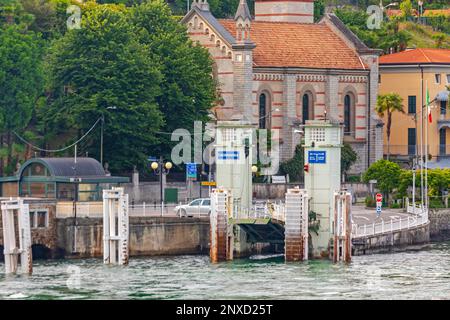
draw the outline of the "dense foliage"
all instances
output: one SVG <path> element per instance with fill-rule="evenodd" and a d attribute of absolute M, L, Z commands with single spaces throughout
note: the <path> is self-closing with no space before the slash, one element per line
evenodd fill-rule
<path fill-rule="evenodd" d="M 191 42 L 184 28 L 172 14 L 168 5 L 162 0 L 134 1 L 90 1 L 83 3 L 73 0 L 0 0 L 0 86 L 2 93 L 0 104 L 0 152 L 2 156 L 0 163 L 0 173 L 12 174 L 17 161 L 22 161 L 31 155 L 31 148 L 27 147 L 13 135 L 13 131 L 42 148 L 57 149 L 65 146 L 83 136 L 92 125 L 97 122 L 95 129 L 78 147 L 78 155 L 88 154 L 100 160 L 100 119 L 104 118 L 104 159 L 113 171 L 129 171 L 135 165 L 142 168 L 149 155 L 156 156 L 168 153 L 172 143 L 169 139 L 172 131 L 179 127 L 191 129 L 194 121 L 206 121 L 211 107 L 215 99 L 216 85 L 212 77 L 212 61 L 207 50 Z M 66 11 L 71 4 L 81 7 L 81 29 L 69 29 L 67 23 L 71 16 Z M 73 155 L 74 149 L 57 153 L 42 152 L 42 156 L 57 155 Z"/>
<path fill-rule="evenodd" d="M 386 160 L 381 159 L 375 162 L 370 166 L 363 176 L 363 181 L 367 183 L 371 180 L 377 180 L 377 187 L 383 194 L 385 199 L 388 201 L 389 197 L 393 190 L 397 188 L 400 180 L 401 170 L 400 166 L 396 163 Z"/>
<path fill-rule="evenodd" d="M 366 182 L 373 179 L 378 181 L 376 185 L 379 190 L 384 193 L 385 197 L 389 195 L 394 197 L 392 198 L 401 199 L 408 196 L 411 200 L 411 189 L 413 185 L 413 171 L 408 169 L 401 169 L 396 163 L 385 160 L 380 160 L 371 165 L 371 166 L 363 176 L 363 180 Z M 450 187 L 450 169 L 441 169 L 428 169 L 428 195 L 434 204 L 442 203 L 444 194 L 447 192 Z M 415 187 L 416 185 L 416 200 L 420 201 L 421 192 L 420 191 L 420 185 L 421 181 L 420 176 L 420 172 L 419 168 L 416 172 Z M 374 205 L 374 200 L 370 197 L 365 201 L 368 206 Z M 425 169 L 422 173 L 425 174 Z"/>
<path fill-rule="evenodd" d="M 34 107 L 40 97 L 43 88 L 42 84 L 43 78 L 41 63 L 43 48 L 39 35 L 28 29 L 31 20 L 29 15 L 24 15 L 21 4 L 13 0 L 7 3 L 3 0 L 0 4 L 3 7 L 0 28 L 0 148 L 0 174 L 11 174 L 15 169 L 17 163 L 25 151 L 23 144 L 16 143 L 14 132 L 30 136 L 26 129 L 32 118 Z"/>
<path fill-rule="evenodd" d="M 285 175 L 289 175 L 290 181 L 302 181 L 304 177 L 304 149 L 300 143 L 296 147 L 294 156 L 290 159 L 282 163 L 280 167 L 281 173 Z M 353 164 L 357 161 L 358 157 L 356 152 L 352 148 L 350 144 L 344 143 L 343 147 L 341 150 L 341 174 L 346 174 Z"/>

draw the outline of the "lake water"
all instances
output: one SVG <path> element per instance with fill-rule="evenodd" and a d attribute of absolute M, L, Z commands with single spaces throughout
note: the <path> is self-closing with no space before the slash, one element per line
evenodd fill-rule
<path fill-rule="evenodd" d="M 249 259 L 242 259 L 220 264 L 210 264 L 208 256 L 192 256 L 132 258 L 128 267 L 106 266 L 98 259 L 74 260 L 35 261 L 33 276 L 18 275 L 4 276 L 4 265 L 0 263 L 0 299 L 450 299 L 450 243 L 432 244 L 429 250 L 353 257 L 352 263 L 348 265 L 315 260 L 301 263 L 285 263 L 282 257 L 255 256 Z"/>

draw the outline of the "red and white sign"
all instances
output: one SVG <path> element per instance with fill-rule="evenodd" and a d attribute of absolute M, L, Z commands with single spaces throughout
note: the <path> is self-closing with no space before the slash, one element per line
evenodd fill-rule
<path fill-rule="evenodd" d="M 376 195 L 376 202 L 382 202 L 383 197 L 382 194 L 378 193 Z"/>

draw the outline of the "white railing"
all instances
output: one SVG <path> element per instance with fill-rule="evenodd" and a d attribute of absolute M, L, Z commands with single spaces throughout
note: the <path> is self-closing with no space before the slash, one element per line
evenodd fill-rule
<path fill-rule="evenodd" d="M 170 215 L 173 216 L 177 213 L 174 210 L 175 204 L 163 204 L 163 210 L 161 210 L 161 204 L 147 203 L 144 202 L 139 204 L 129 204 L 129 216 L 136 217 L 145 217 L 166 216 Z M 97 218 L 103 217 L 103 202 L 76 202 L 76 216 L 80 218 L 84 217 Z M 75 213 L 73 202 L 58 202 L 56 209 L 58 218 L 67 218 L 74 217 Z"/>
<path fill-rule="evenodd" d="M 243 209 L 239 210 L 236 203 L 233 212 L 233 217 L 236 219 L 265 219 L 270 218 L 278 220 L 283 221 L 285 220 L 284 203 L 280 201 L 275 202 L 269 201 L 255 201 L 250 209 Z"/>
<path fill-rule="evenodd" d="M 417 227 L 428 223 L 428 210 L 418 207 L 414 208 L 412 207 L 407 209 L 411 215 L 414 211 L 416 215 L 408 216 L 403 218 L 397 219 L 392 218 L 388 221 L 383 220 L 379 223 L 374 223 L 370 224 L 360 225 L 353 224 L 352 231 L 352 238 L 359 238 L 397 231 Z"/>

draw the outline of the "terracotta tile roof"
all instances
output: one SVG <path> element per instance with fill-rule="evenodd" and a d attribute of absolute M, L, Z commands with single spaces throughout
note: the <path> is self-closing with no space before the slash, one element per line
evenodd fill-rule
<path fill-rule="evenodd" d="M 253 54 L 254 64 L 258 67 L 296 67 L 319 68 L 346 69 L 362 69 L 366 68 L 362 63 L 356 52 L 344 43 L 329 27 L 324 24 L 308 24 L 280 22 L 272 22 L 252 21 L 250 38 L 256 45 Z M 228 19 L 222 19 L 218 21 L 234 36 L 236 32 L 234 20 Z"/>
<path fill-rule="evenodd" d="M 450 49 L 433 49 L 417 48 L 419 49 L 408 50 L 397 53 L 385 55 L 380 57 L 379 65 L 388 64 L 413 64 L 417 63 L 436 64 L 443 63 L 447 64 L 450 63 Z"/>
<path fill-rule="evenodd" d="M 450 8 L 446 9 L 435 9 L 425 10 L 424 14 L 422 15 L 429 17 L 435 15 L 441 15 L 450 16 Z"/>
<path fill-rule="evenodd" d="M 402 10 L 398 9 L 388 9 L 386 10 L 386 14 L 388 17 L 395 16 L 401 16 L 402 14 Z M 418 15 L 418 11 L 416 9 L 412 9 L 412 14 L 413 16 L 417 16 Z"/>

